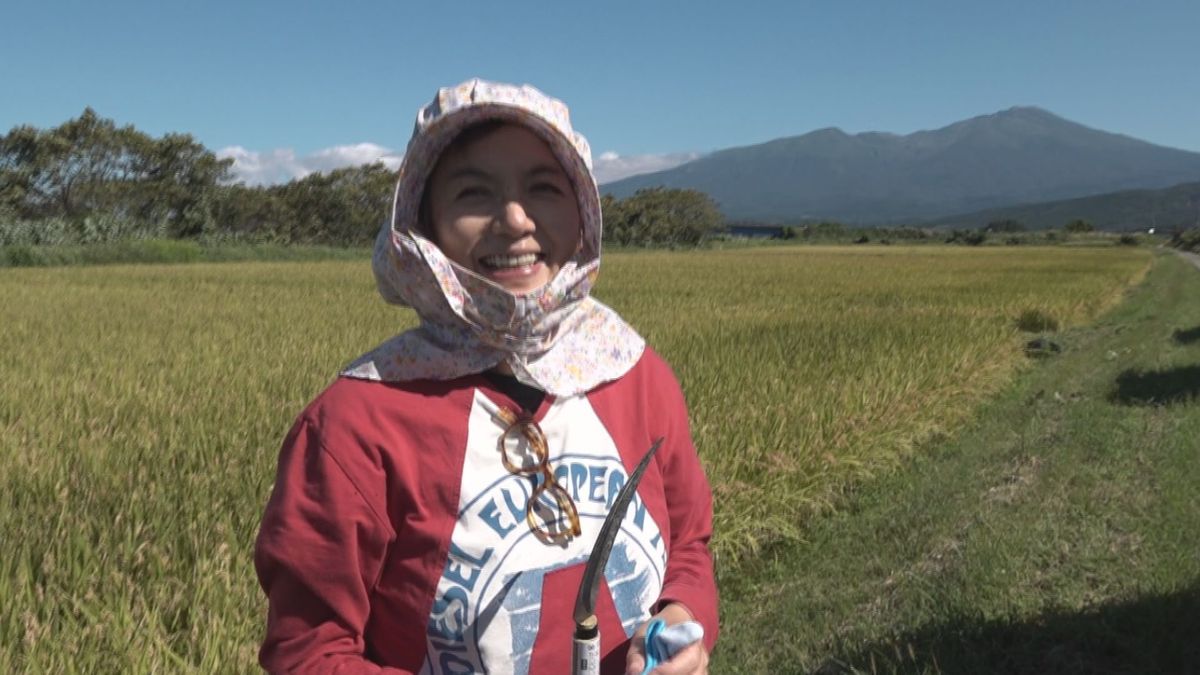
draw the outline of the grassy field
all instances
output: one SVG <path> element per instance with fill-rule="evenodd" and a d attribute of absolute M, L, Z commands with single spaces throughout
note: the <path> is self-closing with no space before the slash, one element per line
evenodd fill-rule
<path fill-rule="evenodd" d="M 981 409 L 969 429 L 948 442 L 930 448 L 903 469 L 864 486 L 841 512 L 814 521 L 804 542 L 780 546 L 745 569 L 746 579 L 724 587 L 725 631 L 713 672 L 766 673 L 936 673 L 1006 674 L 1200 673 L 1200 502 L 1195 491 L 1200 468 L 1200 272 L 1171 257 L 1162 261 L 1128 301 L 1098 322 L 1054 335 L 1061 351 L 1043 360 Z"/>
<path fill-rule="evenodd" d="M 271 483 L 277 446 L 295 414 L 349 358 L 412 322 L 412 317 L 377 300 L 365 260 L 351 262 L 158 265 L 0 270 L 0 529 L 6 542 L 0 577 L 0 670 L 38 672 L 246 671 L 253 667 L 264 609 L 249 560 L 253 538 Z M 895 467 L 915 449 L 959 429 L 986 396 L 1000 390 L 1027 362 L 1020 322 L 1075 327 L 1113 306 L 1148 270 L 1150 253 L 1135 249 L 774 248 L 691 253 L 625 253 L 608 257 L 597 294 L 628 318 L 677 369 L 691 405 L 696 441 L 716 489 L 719 573 L 723 587 L 735 582 L 758 552 L 798 542 L 815 514 L 830 511 L 848 489 Z"/>

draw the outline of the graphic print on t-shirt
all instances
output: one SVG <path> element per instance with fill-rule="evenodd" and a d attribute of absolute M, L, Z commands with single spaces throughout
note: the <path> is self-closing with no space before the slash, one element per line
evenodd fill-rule
<path fill-rule="evenodd" d="M 457 523 L 452 534 L 448 559 L 439 581 L 427 629 L 428 655 L 422 673 L 438 674 L 483 673 L 526 675 L 538 631 L 544 578 L 548 572 L 586 561 L 607 511 L 628 478 L 615 444 L 584 395 L 556 401 L 539 424 L 547 436 L 551 466 L 558 481 L 570 495 L 579 512 L 583 535 L 565 542 L 545 543 L 532 533 L 525 520 L 525 508 L 534 484 L 533 479 L 511 474 L 503 467 L 497 443 L 504 426 L 494 416 L 496 405 L 477 390 L 470 417 Z M 649 616 L 649 608 L 662 589 L 666 552 L 659 528 L 637 495 L 622 524 L 605 571 L 605 579 L 627 637 Z"/>

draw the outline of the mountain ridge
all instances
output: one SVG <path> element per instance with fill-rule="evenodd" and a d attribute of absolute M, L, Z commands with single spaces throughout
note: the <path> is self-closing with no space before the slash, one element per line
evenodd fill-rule
<path fill-rule="evenodd" d="M 1118 231 L 1140 231 L 1154 228 L 1162 232 L 1178 229 L 1200 228 L 1200 182 L 1190 182 L 1159 189 L 1133 189 L 1063 200 L 1015 205 L 944 217 L 915 225 L 942 229 L 959 228 L 981 228 L 994 221 L 1013 220 L 1032 230 L 1059 228 L 1076 219 L 1087 221 L 1099 230 Z"/>
<path fill-rule="evenodd" d="M 822 127 L 797 136 L 780 137 L 756 144 L 718 150 L 668 170 L 634 176 L 602 185 L 602 191 L 623 198 L 642 188 L 657 186 L 700 189 L 714 198 L 729 219 L 774 222 L 831 219 L 866 225 L 932 220 L 948 216 L 1020 204 L 1092 196 L 1120 190 L 1163 188 L 1200 179 L 1200 153 L 1160 146 L 1125 135 L 1086 127 L 1037 106 L 1014 106 L 1004 110 L 960 120 L 940 128 L 901 135 L 877 130 L 850 134 L 837 127 Z"/>

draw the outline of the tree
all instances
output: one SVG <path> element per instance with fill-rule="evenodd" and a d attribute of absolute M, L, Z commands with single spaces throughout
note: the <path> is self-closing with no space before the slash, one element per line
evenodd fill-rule
<path fill-rule="evenodd" d="M 633 237 L 629 215 L 625 208 L 625 202 L 617 199 L 608 193 L 601 197 L 601 207 L 603 222 L 603 237 L 605 241 L 618 245 L 627 246 L 632 244 Z"/>
<path fill-rule="evenodd" d="M 370 245 L 389 214 L 396 175 L 383 164 L 378 163 L 343 168 L 332 171 L 312 174 L 285 184 L 266 187 L 251 187 L 240 184 L 221 186 L 215 193 L 212 209 L 219 230 L 254 239 L 296 243 L 316 243 L 336 245 Z"/>
<path fill-rule="evenodd" d="M 1171 246 L 1186 251 L 1190 251 L 1200 253 L 1200 228 L 1193 228 L 1188 230 L 1176 229 L 1173 234 L 1171 241 Z"/>
<path fill-rule="evenodd" d="M 99 117 L 93 109 L 87 107 L 80 116 L 51 129 L 41 130 L 28 125 L 16 127 L 0 138 L 0 204 L 25 219 L 58 217 L 79 221 L 90 215 L 107 216 L 150 223 L 167 223 L 180 234 L 194 234 L 210 220 L 206 207 L 214 187 L 228 178 L 231 160 L 221 160 L 186 134 L 168 134 L 156 140 L 129 125 L 118 128 L 112 120 Z"/>
<path fill-rule="evenodd" d="M 215 226 L 212 205 L 218 185 L 228 181 L 233 159 L 220 160 L 190 135 L 172 133 L 155 140 L 142 135 L 140 152 L 136 154 L 137 188 L 143 196 L 133 202 L 138 211 L 135 217 L 151 222 L 162 221 L 170 222 L 176 236 L 194 236 Z"/>
<path fill-rule="evenodd" d="M 849 231 L 845 224 L 835 221 L 823 221 L 809 225 L 804 229 L 803 234 L 806 239 L 843 239 L 849 235 Z"/>
<path fill-rule="evenodd" d="M 985 228 L 985 231 L 991 233 L 1009 233 L 1024 232 L 1027 228 L 1020 222 L 1013 219 L 1003 219 L 989 222 Z"/>
<path fill-rule="evenodd" d="M 1068 222 L 1064 229 L 1067 233 L 1082 233 L 1091 232 L 1095 229 L 1092 224 L 1085 220 L 1079 219 Z"/>
<path fill-rule="evenodd" d="M 285 211 L 291 214 L 291 223 L 281 224 L 288 240 L 344 245 L 369 243 L 373 241 L 387 215 L 392 196 L 395 174 L 380 163 L 344 168 L 324 173 L 316 173 L 274 188 L 269 191 L 282 202 Z"/>
<path fill-rule="evenodd" d="M 605 218 L 605 235 L 608 240 L 621 245 L 660 246 L 696 246 L 707 236 L 724 227 L 724 219 L 715 202 L 703 192 L 687 189 L 671 189 L 658 187 L 640 190 L 626 200 L 616 200 L 609 197 L 601 203 Z"/>
<path fill-rule="evenodd" d="M 956 229 L 951 232 L 949 236 L 945 239 L 945 243 L 951 244 L 952 243 L 963 244 L 971 246 L 978 246 L 984 244 L 987 240 L 987 236 L 985 232 L 976 230 L 962 230 Z"/>
<path fill-rule="evenodd" d="M 240 184 L 219 186 L 214 192 L 211 204 L 212 217 L 216 231 L 250 238 L 251 240 L 290 242 L 291 229 L 296 220 L 295 216 L 278 192 L 260 187 L 250 187 Z"/>
<path fill-rule="evenodd" d="M 90 107 L 79 116 L 51 130 L 40 130 L 30 126 L 16 127 L 0 140 L 0 182 L 5 186 L 1 191 L 17 199 L 12 205 L 23 217 L 34 218 L 54 216 L 76 219 L 94 211 L 111 208 L 115 192 L 110 183 L 129 180 L 131 171 L 127 147 L 133 139 L 132 128 L 117 129 L 113 122 L 99 117 Z"/>

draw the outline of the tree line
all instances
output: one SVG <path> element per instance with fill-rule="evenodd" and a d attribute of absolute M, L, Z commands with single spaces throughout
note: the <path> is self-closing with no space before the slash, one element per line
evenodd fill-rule
<path fill-rule="evenodd" d="M 1017 219 L 1005 218 L 990 221 L 975 228 L 948 228 L 915 225 L 875 226 L 853 225 L 834 220 L 819 220 L 781 225 L 758 221 L 741 220 L 731 223 L 728 228 L 733 235 L 748 232 L 778 240 L 818 243 L 858 244 L 931 243 L 976 246 L 990 242 L 1010 245 L 1033 244 L 1050 244 L 1066 241 L 1078 236 L 1097 235 L 1101 237 L 1109 237 L 1122 244 L 1133 245 L 1140 243 L 1139 235 L 1132 232 L 1101 234 L 1091 222 L 1078 218 L 1067 221 L 1061 228 L 1032 229 Z M 1175 228 L 1174 238 L 1190 241 L 1182 230 Z"/>
<path fill-rule="evenodd" d="M 168 133 L 157 139 L 129 125 L 121 127 L 87 107 L 80 116 L 50 129 L 19 125 L 0 137 L 0 243 L 82 243 L 134 237 L 198 238 L 212 237 L 261 242 L 369 246 L 390 210 L 396 173 L 379 163 L 312 174 L 280 185 L 250 186 L 234 181 L 231 159 L 221 159 L 188 134 Z M 695 246 L 725 222 L 712 198 L 698 191 L 659 189 L 644 190 L 625 200 L 604 196 L 605 241 L 628 246 Z"/>
<path fill-rule="evenodd" d="M 212 191 L 229 177 L 230 161 L 220 160 L 187 134 L 167 134 L 157 140 L 129 126 L 119 127 L 87 108 L 82 115 L 47 131 L 23 124 L 0 138 L 0 213 L 8 218 L 31 220 L 58 218 L 74 221 L 101 214 L 128 221 L 166 223 L 173 233 L 184 235 L 197 232 L 210 217 Z"/>
<path fill-rule="evenodd" d="M 234 181 L 231 159 L 221 159 L 188 134 L 171 133 L 155 138 L 129 125 L 121 127 L 88 108 L 79 117 L 45 130 L 22 124 L 0 136 L 0 244 L 81 244 L 136 238 L 218 238 L 238 241 L 345 246 L 369 246 L 390 209 L 395 173 L 379 163 L 316 173 L 278 185 L 250 186 Z M 702 191 L 660 188 L 643 189 L 623 200 L 606 194 L 602 199 L 606 243 L 620 246 L 691 247 L 730 231 L 716 203 Z M 919 227 L 862 228 L 830 220 L 786 225 L 744 222 L 731 224 L 735 237 L 739 229 L 787 240 L 876 242 L 929 241 L 977 245 L 997 236 L 1007 243 L 1025 243 L 1032 235 L 1023 223 L 1011 218 L 989 222 L 975 230 L 935 230 Z M 1088 221 L 1075 219 L 1063 225 L 1063 234 L 1083 234 L 1095 229 Z M 1194 248 L 1195 235 L 1176 232 L 1177 246 Z M 1052 242 L 1058 234 L 1050 230 L 1039 237 Z"/>

